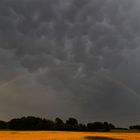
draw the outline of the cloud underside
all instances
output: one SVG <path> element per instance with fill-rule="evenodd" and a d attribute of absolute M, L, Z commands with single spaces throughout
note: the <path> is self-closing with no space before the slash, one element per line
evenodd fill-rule
<path fill-rule="evenodd" d="M 0 103 L 0 117 L 7 119 L 17 116 L 28 115 L 35 115 L 47 117 L 54 117 L 59 116 L 65 118 L 69 116 L 73 116 L 78 118 L 82 121 L 101 120 L 110 120 L 128 125 L 128 122 L 137 122 L 140 115 L 139 108 L 140 103 L 139 84 L 140 80 L 139 65 L 140 55 L 139 57 L 140 47 L 140 26 L 139 11 L 140 3 L 136 0 L 119 0 L 117 1 L 111 0 L 28 0 L 1 0 L 0 3 L 0 82 L 0 92 L 1 96 Z"/>

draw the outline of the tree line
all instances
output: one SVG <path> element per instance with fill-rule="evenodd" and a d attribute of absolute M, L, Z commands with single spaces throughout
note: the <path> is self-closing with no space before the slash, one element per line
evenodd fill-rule
<path fill-rule="evenodd" d="M 85 124 L 79 123 L 77 119 L 73 118 L 70 118 L 65 121 L 65 122 L 61 119 L 60 118 L 56 118 L 54 121 L 43 118 L 40 118 L 32 116 L 27 116 L 29 117 L 16 118 L 11 120 L 7 122 L 3 121 L 0 121 L 0 129 L 3 130 L 5 129 L 10 130 L 50 130 L 67 131 L 110 131 L 110 130 L 115 128 L 116 127 L 112 124 L 107 122 L 97 122 Z"/>
<path fill-rule="evenodd" d="M 77 119 L 73 118 L 72 117 L 68 119 L 64 122 L 62 119 L 58 118 L 57 118 L 53 121 L 48 119 L 31 116 L 27 116 L 29 117 L 24 117 L 11 119 L 11 120 L 7 122 L 3 121 L 0 121 L 0 129 L 3 130 L 47 130 L 64 131 L 102 131 L 107 132 L 113 129 L 117 129 L 112 123 L 104 122 L 97 122 L 89 123 L 85 124 L 79 123 Z M 130 129 L 135 129 L 140 130 L 140 126 L 130 126 Z"/>
<path fill-rule="evenodd" d="M 140 130 L 140 125 L 133 125 L 128 128 L 131 130 Z"/>

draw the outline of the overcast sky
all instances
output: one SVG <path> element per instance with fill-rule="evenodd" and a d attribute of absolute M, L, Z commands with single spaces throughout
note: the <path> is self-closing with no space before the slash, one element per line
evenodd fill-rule
<path fill-rule="evenodd" d="M 80 122 L 103 121 L 109 121 L 117 125 L 123 126 L 127 126 L 131 124 L 139 123 L 140 113 L 139 107 L 140 107 L 140 46 L 140 0 L 0 0 L 0 119 L 4 120 L 8 120 L 14 117 L 18 117 L 31 115 L 53 119 L 58 116 L 64 119 L 71 117 L 76 117 Z"/>

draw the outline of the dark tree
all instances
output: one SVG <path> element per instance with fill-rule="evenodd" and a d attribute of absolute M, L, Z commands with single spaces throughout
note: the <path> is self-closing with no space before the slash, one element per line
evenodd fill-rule
<path fill-rule="evenodd" d="M 63 120 L 59 119 L 61 118 L 56 118 L 55 121 L 55 129 L 58 130 L 64 130 L 64 124 Z"/>
<path fill-rule="evenodd" d="M 103 128 L 105 132 L 107 132 L 111 130 L 110 126 L 108 122 L 104 122 L 103 124 Z"/>
<path fill-rule="evenodd" d="M 7 123 L 4 121 L 0 121 L 0 129 L 7 129 Z"/>
<path fill-rule="evenodd" d="M 106 131 L 106 132 L 110 131 L 110 130 L 115 128 L 115 126 L 110 123 L 106 122 L 102 123 L 103 122 L 95 122 L 93 123 L 88 123 L 87 125 L 87 129 L 90 131 Z"/>
<path fill-rule="evenodd" d="M 66 130 L 78 130 L 78 121 L 74 118 L 68 118 L 70 119 L 66 120 L 65 127 Z"/>
<path fill-rule="evenodd" d="M 8 124 L 9 128 L 15 130 L 40 130 L 41 129 L 41 125 L 40 125 L 42 121 L 42 119 L 30 116 L 28 117 L 24 117 L 17 119 L 12 119 Z"/>
<path fill-rule="evenodd" d="M 81 131 L 87 131 L 87 128 L 85 124 L 81 124 L 81 122 L 78 126 L 78 130 Z"/>
<path fill-rule="evenodd" d="M 134 126 L 130 126 L 129 129 L 134 130 L 140 130 L 140 125 L 132 125 Z"/>
<path fill-rule="evenodd" d="M 87 125 L 79 123 L 78 123 L 77 119 L 73 118 L 69 118 L 65 123 L 60 118 L 56 118 L 55 121 L 49 120 L 44 118 L 44 119 L 36 117 L 30 116 L 26 117 L 25 117 L 13 119 L 8 122 L 0 121 L 0 129 L 20 130 L 58 130 L 63 131 L 61 130 L 72 131 L 110 131 L 112 129 L 116 129 L 114 125 L 110 123 L 106 122 L 102 123 L 103 122 L 98 122 L 88 123 Z M 130 126 L 130 129 L 135 129 L 140 130 L 140 126 L 138 125 L 134 125 L 136 126 Z"/>
<path fill-rule="evenodd" d="M 93 131 L 97 131 L 105 129 L 103 127 L 103 123 L 101 122 L 95 122 L 93 123 L 88 123 L 87 126 L 88 130 Z"/>
<path fill-rule="evenodd" d="M 43 119 L 43 126 L 44 130 L 55 130 L 55 123 L 51 120 Z"/>

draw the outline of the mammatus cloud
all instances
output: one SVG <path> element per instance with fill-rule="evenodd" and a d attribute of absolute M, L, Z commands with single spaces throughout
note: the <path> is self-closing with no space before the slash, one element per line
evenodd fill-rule
<path fill-rule="evenodd" d="M 0 0 L 0 74 L 1 86 L 16 77 L 22 77 L 22 75 L 30 75 L 15 81 L 15 82 L 8 84 L 7 88 L 0 88 L 1 100 L 0 114 L 2 118 L 10 119 L 8 118 L 23 115 L 37 115 L 47 117 L 65 116 L 64 117 L 72 116 L 76 117 L 83 121 L 107 120 L 126 124 L 127 126 L 129 121 L 137 122 L 140 115 L 138 109 L 140 98 L 140 90 L 139 85 L 140 79 L 139 68 L 140 37 L 140 28 L 139 11 L 140 3 L 136 0 L 119 0 L 117 1 L 111 0 L 28 0 Z"/>

